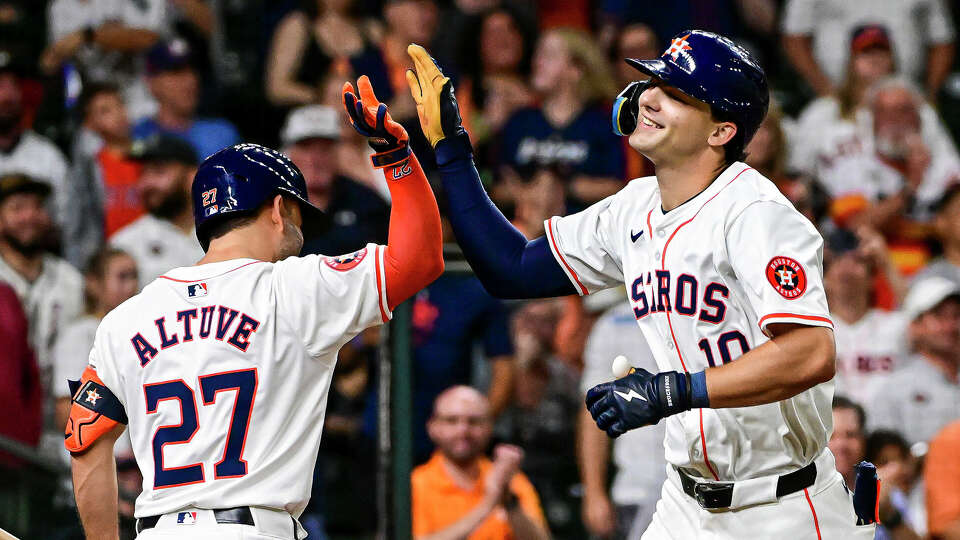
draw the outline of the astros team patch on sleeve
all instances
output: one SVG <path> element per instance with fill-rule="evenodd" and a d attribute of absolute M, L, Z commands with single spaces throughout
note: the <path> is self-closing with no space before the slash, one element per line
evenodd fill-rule
<path fill-rule="evenodd" d="M 766 276 L 769 282 L 778 293 L 785 298 L 790 300 L 798 298 L 805 292 L 807 284 L 807 279 L 803 267 L 795 260 L 791 258 L 783 256 L 776 256 L 770 260 L 766 267 Z"/>
<path fill-rule="evenodd" d="M 326 257 L 323 261 L 331 268 L 338 271 L 346 271 L 356 267 L 364 258 L 367 253 L 367 248 L 363 248 L 350 254 L 333 257 Z"/>

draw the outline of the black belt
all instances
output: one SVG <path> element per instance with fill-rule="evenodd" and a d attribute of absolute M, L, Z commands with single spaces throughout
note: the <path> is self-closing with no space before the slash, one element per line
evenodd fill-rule
<path fill-rule="evenodd" d="M 693 498 L 705 509 L 716 509 L 727 508 L 731 506 L 735 482 L 699 482 L 693 477 L 679 468 L 674 468 L 678 473 L 683 490 L 686 494 Z M 777 498 L 802 490 L 814 484 L 817 475 L 815 463 L 811 462 L 809 465 L 790 473 L 780 476 L 777 482 L 776 494 Z"/>
<path fill-rule="evenodd" d="M 249 506 L 214 510 L 213 511 L 216 522 L 222 524 L 237 524 L 254 526 L 255 524 Z M 162 515 L 157 515 L 137 519 L 136 530 L 137 534 L 145 530 L 155 527 Z"/>

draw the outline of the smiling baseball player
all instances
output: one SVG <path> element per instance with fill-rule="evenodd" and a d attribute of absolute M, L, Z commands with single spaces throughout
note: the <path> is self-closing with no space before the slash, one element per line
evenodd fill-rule
<path fill-rule="evenodd" d="M 192 187 L 197 236 L 207 255 L 194 266 L 172 269 L 106 316 L 98 329 L 88 367 L 73 398 L 65 445 L 73 454 L 73 475 L 77 506 L 88 538 L 117 538 L 117 489 L 112 446 L 126 423 L 143 480 L 143 491 L 136 503 L 138 538 L 219 539 L 303 538 L 306 534 L 296 520 L 307 504 L 322 430 L 328 390 L 340 347 L 365 328 L 386 322 L 395 306 L 437 278 L 443 269 L 439 215 L 435 199 L 415 157 L 409 151 L 407 133 L 377 100 L 366 76 L 358 80 L 359 101 L 349 83 L 344 86 L 344 104 L 357 130 L 371 141 L 374 165 L 384 170 L 393 201 L 387 246 L 371 244 L 355 253 L 338 257 L 298 256 L 305 237 L 317 231 L 325 215 L 308 202 L 304 178 L 294 164 L 281 153 L 253 144 L 240 144 L 213 154 L 198 169 Z"/>
<path fill-rule="evenodd" d="M 642 370 L 590 389 L 585 401 L 597 425 L 611 436 L 666 420 L 667 476 L 653 521 L 643 539 L 824 538 L 873 538 L 873 525 L 859 526 L 849 494 L 826 446 L 830 434 L 834 368 L 834 337 L 822 283 L 821 236 L 771 182 L 742 162 L 744 149 L 765 116 L 769 99 L 765 74 L 747 52 L 726 38 L 700 30 L 679 33 L 659 59 L 626 61 L 652 79 L 628 85 L 614 104 L 613 129 L 656 165 L 656 176 L 634 180 L 618 193 L 577 214 L 547 220 L 545 236 L 529 242 L 507 222 L 485 194 L 473 163 L 470 143 L 460 124 L 452 87 L 422 48 L 410 47 L 418 72 L 409 76 L 424 132 L 435 148 L 456 236 L 475 272 L 493 294 L 503 297 L 535 297 L 590 293 L 624 283 L 638 323 L 656 358 L 659 374 Z"/>

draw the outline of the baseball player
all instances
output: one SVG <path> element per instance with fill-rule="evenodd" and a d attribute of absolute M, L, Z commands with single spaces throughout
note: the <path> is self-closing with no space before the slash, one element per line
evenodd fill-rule
<path fill-rule="evenodd" d="M 665 451 L 667 474 L 653 520 L 642 539 L 823 538 L 873 538 L 873 524 L 861 525 L 826 444 L 830 434 L 834 341 L 822 280 L 820 235 L 770 182 L 742 162 L 743 150 L 767 112 L 768 90 L 764 72 L 743 48 L 716 34 L 693 30 L 676 35 L 660 59 L 626 61 L 652 78 L 629 85 L 614 103 L 614 131 L 628 137 L 631 147 L 653 161 L 657 176 L 633 180 L 623 190 L 577 214 L 546 220 L 546 236 L 529 242 L 507 222 L 485 194 L 472 161 L 469 139 L 461 127 L 451 85 L 422 48 L 410 47 L 418 72 L 409 75 L 424 132 L 434 146 L 450 208 L 451 222 L 468 261 L 491 292 L 504 297 L 538 297 L 577 293 L 583 295 L 624 283 L 635 316 L 661 372 L 638 369 L 628 376 L 590 388 L 585 402 L 598 426 L 612 436 L 666 419 Z"/>
<path fill-rule="evenodd" d="M 72 453 L 76 505 L 89 538 L 117 538 L 117 491 L 112 445 L 126 425 L 143 478 L 143 491 L 136 503 L 138 538 L 221 539 L 305 538 L 306 533 L 296 520 L 307 504 L 323 423 L 327 393 L 340 347 L 365 328 L 390 320 L 392 308 L 438 277 L 443 268 L 439 214 L 434 197 L 416 159 L 409 150 L 407 133 L 377 100 L 367 77 L 360 77 L 358 99 L 349 83 L 344 85 L 343 100 L 355 128 L 370 139 L 374 166 L 384 169 L 393 201 L 388 245 L 371 244 L 349 255 L 297 257 L 305 238 L 323 226 L 324 214 L 308 202 L 304 178 L 294 164 L 281 153 L 255 144 L 239 144 L 217 152 L 199 166 L 192 188 L 197 237 L 206 254 L 197 265 L 172 269 L 146 286 L 143 291 L 106 315 L 97 332 L 87 368 L 73 399 L 65 445 Z"/>

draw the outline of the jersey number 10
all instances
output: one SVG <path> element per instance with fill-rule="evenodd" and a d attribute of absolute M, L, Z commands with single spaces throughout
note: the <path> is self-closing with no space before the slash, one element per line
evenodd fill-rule
<path fill-rule="evenodd" d="M 155 433 L 152 442 L 154 465 L 154 488 L 158 489 L 205 482 L 203 463 L 198 463 L 177 467 L 164 467 L 163 458 L 164 445 L 189 443 L 199 428 L 198 417 L 194 390 L 180 379 L 144 385 L 147 414 L 156 414 L 159 402 L 170 399 L 177 400 L 180 406 L 181 424 L 160 426 Z M 236 391 L 234 399 L 232 417 L 222 458 L 214 465 L 215 479 L 239 477 L 247 475 L 247 463 L 242 456 L 258 382 L 256 368 L 199 376 L 199 385 L 204 406 L 213 404 L 221 391 Z"/>

